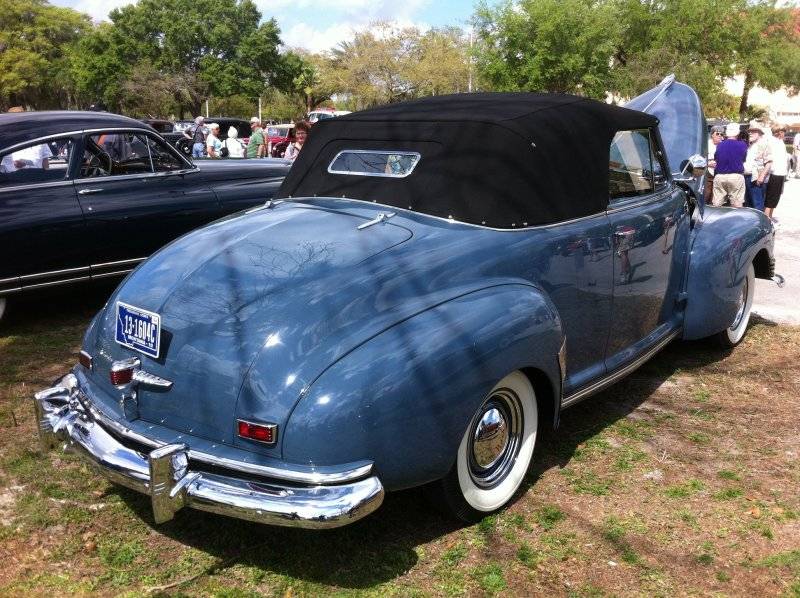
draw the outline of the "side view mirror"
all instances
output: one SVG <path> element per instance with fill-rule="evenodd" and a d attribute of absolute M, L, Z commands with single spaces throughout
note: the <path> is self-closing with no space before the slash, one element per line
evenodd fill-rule
<path fill-rule="evenodd" d="M 675 177 L 675 180 L 690 181 L 704 175 L 707 168 L 707 162 L 706 158 L 698 154 L 694 154 L 682 162 L 682 166 L 679 177 Z"/>

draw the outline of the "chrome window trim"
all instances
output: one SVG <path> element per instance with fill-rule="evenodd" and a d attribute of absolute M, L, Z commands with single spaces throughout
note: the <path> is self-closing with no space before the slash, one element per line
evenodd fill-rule
<path fill-rule="evenodd" d="M 419 152 L 403 150 L 367 150 L 345 149 L 338 152 L 331 161 L 327 170 L 328 173 L 354 176 L 363 176 L 399 179 L 409 177 L 421 160 L 421 155 Z M 416 159 L 410 169 L 404 174 L 399 175 L 383 173 L 374 173 L 360 172 L 337 170 L 333 170 L 333 165 L 340 156 L 345 153 L 356 154 L 368 154 L 389 155 L 398 154 L 415 157 Z"/>
<path fill-rule="evenodd" d="M 36 138 L 35 138 L 0 149 L 0 155 L 4 155 L 6 154 L 30 145 L 38 145 L 46 142 L 49 140 L 53 140 L 67 137 L 71 138 L 81 134 L 81 131 L 71 131 L 69 132 L 56 133 Z"/>
<path fill-rule="evenodd" d="M 604 378 L 602 378 L 562 399 L 561 404 L 561 411 L 574 405 L 584 399 L 604 389 L 633 371 L 642 365 L 662 349 L 682 332 L 682 328 L 677 328 L 664 336 L 649 349 L 632 361 Z"/>

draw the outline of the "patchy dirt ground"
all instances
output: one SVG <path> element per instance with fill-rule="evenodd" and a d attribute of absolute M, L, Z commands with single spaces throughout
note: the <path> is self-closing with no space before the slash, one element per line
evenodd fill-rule
<path fill-rule="evenodd" d="M 261 527 L 191 511 L 180 512 L 175 521 L 156 527 L 151 520 L 148 499 L 103 481 L 70 456 L 39 451 L 28 396 L 67 369 L 74 359 L 83 329 L 108 292 L 102 289 L 83 293 L 66 302 L 45 297 L 18 308 L 0 330 L 0 595 L 54 594 L 268 596 L 319 595 L 404 595 L 705 596 L 800 596 L 800 328 L 779 327 L 766 320 L 754 321 L 745 342 L 728 356 L 700 343 L 674 343 L 624 382 L 563 414 L 560 431 L 541 438 L 536 460 L 518 500 L 504 512 L 467 528 L 449 522 L 428 506 L 419 490 L 390 495 L 378 513 L 349 528 L 323 533 Z"/>

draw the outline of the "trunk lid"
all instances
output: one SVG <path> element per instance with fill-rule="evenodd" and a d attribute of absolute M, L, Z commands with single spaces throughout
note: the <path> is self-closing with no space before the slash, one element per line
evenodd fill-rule
<path fill-rule="evenodd" d="M 347 212 L 291 203 L 276 209 L 260 208 L 248 214 L 221 221 L 186 236 L 152 256 L 119 287 L 99 320 L 92 353 L 100 357 L 94 378 L 113 396 L 120 396 L 107 377 L 110 361 L 135 356 L 141 358 L 143 370 L 176 382 L 167 392 L 139 386 L 138 413 L 141 419 L 221 443 L 233 443 L 237 399 L 251 365 L 262 350 L 276 342 L 275 330 L 305 338 L 305 342 L 322 342 L 327 319 L 347 317 L 346 305 L 337 305 L 337 289 L 371 257 L 411 238 L 411 230 L 388 222 L 358 230 L 367 219 Z M 162 321 L 162 345 L 160 358 L 154 360 L 114 342 L 116 301 L 158 313 Z"/>

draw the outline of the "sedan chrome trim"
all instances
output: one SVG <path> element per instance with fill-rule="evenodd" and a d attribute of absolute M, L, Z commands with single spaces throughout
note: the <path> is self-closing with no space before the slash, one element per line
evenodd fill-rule
<path fill-rule="evenodd" d="M 268 482 L 259 482 L 208 472 L 191 470 L 191 452 L 185 444 L 164 444 L 146 453 L 126 447 L 110 434 L 82 408 L 82 404 L 75 399 L 77 381 L 74 375 L 68 375 L 61 381 L 65 384 L 36 393 L 33 400 L 40 438 L 45 448 L 54 449 L 62 444 L 66 451 L 76 454 L 105 477 L 114 482 L 150 496 L 155 522 L 160 523 L 171 520 L 179 509 L 187 507 L 266 524 L 315 529 L 333 528 L 349 524 L 370 514 L 382 504 L 385 492 L 379 479 L 374 476 L 338 484 L 297 486 Z"/>
<path fill-rule="evenodd" d="M 661 339 L 648 350 L 632 361 L 609 375 L 574 393 L 562 399 L 561 406 L 562 410 L 572 406 L 584 399 L 604 389 L 633 371 L 642 365 L 674 339 L 682 333 L 680 328 L 671 332 Z"/>
<path fill-rule="evenodd" d="M 82 266 L 84 267 L 79 267 L 53 271 L 44 272 L 19 276 L 21 281 L 34 280 L 62 275 L 63 274 L 73 274 L 82 272 L 86 272 L 90 270 L 90 266 Z"/>

